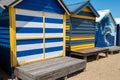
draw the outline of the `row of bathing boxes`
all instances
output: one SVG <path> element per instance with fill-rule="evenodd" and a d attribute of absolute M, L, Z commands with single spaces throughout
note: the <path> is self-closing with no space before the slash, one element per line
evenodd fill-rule
<path fill-rule="evenodd" d="M 13 72 L 15 67 L 18 66 L 33 63 L 37 61 L 45 60 L 47 59 L 65 56 L 67 55 L 65 54 L 70 55 L 70 50 L 77 50 L 90 48 L 99 47 L 105 47 L 117 45 L 118 47 L 120 44 L 120 29 L 119 24 L 117 27 L 117 25 L 110 11 L 111 10 L 102 10 L 97 12 L 93 7 L 89 1 L 76 3 L 74 4 L 67 5 L 64 1 L 60 0 L 28 0 L 30 1 L 24 0 L 23 1 L 17 0 L 19 1 L 12 2 L 8 5 L 4 4 L 5 8 L 0 15 L 0 65 L 10 74 L 14 73 Z"/>

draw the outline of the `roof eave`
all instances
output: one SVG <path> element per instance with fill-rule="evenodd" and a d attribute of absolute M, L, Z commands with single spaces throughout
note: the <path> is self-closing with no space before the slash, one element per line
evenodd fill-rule
<path fill-rule="evenodd" d="M 8 4 L 7 3 L 3 5 L 0 5 L 1 8 L 6 9 L 5 7 L 13 7 L 20 3 L 21 2 L 23 1 L 21 0 L 17 0 L 13 1 Z"/>
<path fill-rule="evenodd" d="M 16 0 L 16 1 L 10 4 L 9 6 L 14 7 L 18 4 L 22 2 L 24 0 Z"/>
<path fill-rule="evenodd" d="M 68 9 L 67 7 L 62 0 L 58 0 L 58 1 L 63 8 L 66 12 L 69 16 L 71 13 Z"/>
<path fill-rule="evenodd" d="M 90 2 L 89 4 L 89 8 L 92 10 L 96 17 L 97 17 L 101 16 L 99 14 L 91 4 Z"/>
<path fill-rule="evenodd" d="M 94 8 L 88 0 L 84 5 L 80 6 L 79 8 L 74 11 L 74 14 L 79 14 L 81 12 L 79 11 L 83 11 L 81 10 L 87 6 L 90 8 L 97 18 L 98 17 L 100 16 L 96 10 Z"/>
<path fill-rule="evenodd" d="M 88 3 L 88 1 L 85 3 L 74 11 L 73 13 L 75 14 L 79 14 L 79 11 L 80 13 L 85 6 L 86 8 L 86 6 Z"/>
<path fill-rule="evenodd" d="M 117 24 L 113 16 L 112 15 L 111 11 L 110 13 L 109 13 L 115 25 L 117 26 Z"/>

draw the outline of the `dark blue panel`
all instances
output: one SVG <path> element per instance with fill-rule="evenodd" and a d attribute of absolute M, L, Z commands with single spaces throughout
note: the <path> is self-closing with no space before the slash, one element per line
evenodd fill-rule
<path fill-rule="evenodd" d="M 43 40 L 41 39 L 35 39 L 33 40 L 17 40 L 17 45 L 30 44 L 43 43 Z"/>
<path fill-rule="evenodd" d="M 25 21 L 38 22 L 43 22 L 43 18 L 41 17 L 37 17 L 33 16 L 35 17 L 31 16 L 19 15 L 16 16 L 17 21 Z"/>
<path fill-rule="evenodd" d="M 0 43 L 3 43 L 1 42 L 6 43 L 10 43 L 9 39 L 0 39 Z"/>
<path fill-rule="evenodd" d="M 13 73 L 13 69 L 11 68 L 11 64 L 10 60 L 11 62 L 10 57 L 10 42 L 9 38 L 10 40 L 9 35 L 9 13 L 7 9 L 6 9 L 1 13 L 0 14 L 0 68 L 1 66 L 3 70 L 4 68 L 4 72 L 5 71 L 11 76 Z"/>
<path fill-rule="evenodd" d="M 9 34 L 9 30 L 0 30 L 0 34 Z"/>
<path fill-rule="evenodd" d="M 80 15 L 93 17 L 97 17 L 94 15 L 94 13 L 81 11 L 82 12 L 78 13 Z"/>
<path fill-rule="evenodd" d="M 0 35 L 0 38 L 3 39 L 9 39 L 9 35 Z"/>
<path fill-rule="evenodd" d="M 7 27 L 9 27 L 9 11 L 7 9 L 5 10 L 1 13 L 0 14 L 0 26 Z"/>
<path fill-rule="evenodd" d="M 10 44 L 2 42 L 1 44 L 0 42 L 0 46 L 3 47 L 10 48 Z"/>
<path fill-rule="evenodd" d="M 9 27 L 9 20 L 0 20 L 0 26 L 2 26 Z"/>
<path fill-rule="evenodd" d="M 63 20 L 61 19 L 55 19 L 49 18 L 45 18 L 45 22 L 48 23 L 52 23 L 63 24 Z"/>
<path fill-rule="evenodd" d="M 61 46 L 57 47 L 47 48 L 45 49 L 46 53 L 48 52 L 52 52 L 56 51 L 63 50 L 63 46 Z"/>
<path fill-rule="evenodd" d="M 17 57 L 19 57 L 30 56 L 34 55 L 41 54 L 43 53 L 43 49 L 37 49 L 33 50 L 21 51 L 17 52 Z"/>
<path fill-rule="evenodd" d="M 10 28 L 8 27 L 4 27 L 0 26 L 0 30 L 8 30 Z"/>
<path fill-rule="evenodd" d="M 63 29 L 55 29 L 49 28 L 45 28 L 45 33 L 63 33 Z"/>
<path fill-rule="evenodd" d="M 43 29 L 41 28 L 28 28 L 18 27 L 20 28 L 16 28 L 16 32 L 19 33 L 43 33 Z"/>
<path fill-rule="evenodd" d="M 92 40 L 74 40 L 70 42 L 68 41 L 67 40 L 66 44 L 71 46 L 76 45 L 89 44 L 94 43 L 96 41 L 94 40 L 90 39 Z M 70 43 L 70 44 L 69 45 L 69 43 Z"/>
<path fill-rule="evenodd" d="M 58 2 L 57 0 L 23 0 L 21 3 L 16 6 L 16 8 L 28 9 L 29 10 L 34 10 L 48 12 L 56 13 L 63 14 L 64 12 L 64 10 Z"/>
<path fill-rule="evenodd" d="M 120 46 L 120 25 L 117 25 L 117 38 L 116 42 L 117 40 L 116 45 L 119 46 Z"/>
<path fill-rule="evenodd" d="M 10 48 L 5 47 L 1 46 L 0 47 L 0 66 L 3 70 L 4 68 L 4 72 L 5 70 L 11 77 L 11 75 L 13 72 L 12 68 L 9 66 L 11 66 L 10 63 Z"/>
<path fill-rule="evenodd" d="M 46 43 L 55 42 L 59 42 L 63 41 L 63 38 L 54 38 L 50 39 L 46 39 L 45 41 Z"/>

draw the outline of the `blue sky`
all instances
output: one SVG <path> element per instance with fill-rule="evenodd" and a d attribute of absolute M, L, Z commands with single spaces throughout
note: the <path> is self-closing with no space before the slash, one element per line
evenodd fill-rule
<path fill-rule="evenodd" d="M 120 17 L 120 0 L 91 0 L 91 2 L 95 9 L 97 10 L 110 9 L 112 13 L 112 14 L 115 18 Z M 82 1 L 82 2 L 87 0 L 66 0 L 64 1 L 68 4 L 80 2 Z"/>

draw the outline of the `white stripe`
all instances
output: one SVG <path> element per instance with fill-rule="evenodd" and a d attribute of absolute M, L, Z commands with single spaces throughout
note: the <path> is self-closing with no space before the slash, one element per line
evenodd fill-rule
<path fill-rule="evenodd" d="M 43 43 L 40 43 L 36 44 L 29 44 L 25 45 L 27 44 L 23 45 L 17 45 L 17 51 L 21 51 L 30 50 L 39 49 L 43 48 Z"/>
<path fill-rule="evenodd" d="M 59 29 L 63 28 L 63 24 L 57 24 L 49 23 L 45 23 L 45 28 L 61 28 Z"/>
<path fill-rule="evenodd" d="M 28 62 L 32 61 L 39 60 L 43 59 L 43 54 L 39 54 L 35 55 L 27 56 L 22 57 L 18 57 L 17 59 L 19 63 L 22 62 Z"/>
<path fill-rule="evenodd" d="M 43 24 L 44 23 L 38 22 L 33 22 L 21 21 L 16 21 L 16 27 L 24 27 L 28 28 L 26 27 L 31 28 L 42 28 Z"/>
<path fill-rule="evenodd" d="M 58 37 L 62 37 L 63 35 L 63 33 L 46 33 L 45 36 L 47 37 L 51 36 Z"/>
<path fill-rule="evenodd" d="M 45 43 L 45 47 L 47 48 L 54 47 L 63 46 L 63 42 L 52 42 L 50 43 Z"/>
<path fill-rule="evenodd" d="M 45 56 L 46 58 L 53 57 L 61 56 L 63 53 L 62 49 L 61 51 L 50 52 L 45 54 Z"/>
<path fill-rule="evenodd" d="M 46 18 L 50 18 L 61 19 L 63 20 L 63 15 L 51 13 L 47 13 L 45 14 Z"/>
<path fill-rule="evenodd" d="M 38 17 L 42 17 L 42 12 L 38 11 L 40 12 L 36 11 L 26 10 L 20 9 L 16 9 L 16 14 L 29 16 Z"/>
<path fill-rule="evenodd" d="M 19 38 L 29 38 L 32 37 L 30 38 L 34 37 L 32 38 L 38 37 L 42 37 L 43 35 L 43 33 L 17 33 L 16 36 L 17 40 Z"/>

